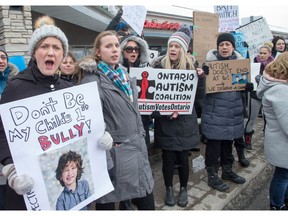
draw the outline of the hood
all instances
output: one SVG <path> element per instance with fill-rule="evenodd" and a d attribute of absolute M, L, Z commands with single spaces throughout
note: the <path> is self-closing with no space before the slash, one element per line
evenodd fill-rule
<path fill-rule="evenodd" d="M 211 49 L 213 50 L 209 50 L 206 55 L 206 61 L 219 61 L 219 59 L 217 57 L 217 53 L 218 53 L 217 49 Z M 235 56 L 236 58 L 234 59 L 244 59 L 244 58 L 238 51 L 234 50 L 231 56 Z"/>
<path fill-rule="evenodd" d="M 8 61 L 8 66 L 10 69 L 10 73 L 8 77 L 9 79 L 19 73 L 19 70 L 17 66 L 12 63 L 9 63 Z"/>
<path fill-rule="evenodd" d="M 261 99 L 264 95 L 265 92 L 269 89 L 275 86 L 279 85 L 283 85 L 284 83 L 288 85 L 288 82 L 285 80 L 276 79 L 270 76 L 264 71 L 263 76 L 261 76 L 258 87 L 257 88 L 257 97 Z"/>
<path fill-rule="evenodd" d="M 95 59 L 91 57 L 88 56 L 84 58 L 80 61 L 76 63 L 75 70 L 75 74 L 80 74 L 80 71 L 87 71 L 91 73 L 92 73 L 96 72 L 97 68 L 97 63 Z"/>
<path fill-rule="evenodd" d="M 139 57 L 140 61 L 140 64 L 144 64 L 148 63 L 149 57 L 149 53 L 148 49 L 149 49 L 147 42 L 141 38 L 137 36 L 129 36 L 125 38 L 124 39 L 120 45 L 122 51 L 123 51 L 129 41 L 133 41 L 137 43 L 139 45 L 140 49 Z M 120 63 L 123 64 L 123 53 L 121 56 Z"/>

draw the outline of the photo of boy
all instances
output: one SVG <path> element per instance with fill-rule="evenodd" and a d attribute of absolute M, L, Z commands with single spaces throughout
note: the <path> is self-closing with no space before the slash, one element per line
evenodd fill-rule
<path fill-rule="evenodd" d="M 57 200 L 56 206 L 56 210 L 69 210 L 83 201 L 87 199 L 90 195 L 89 185 L 86 179 L 80 180 L 83 173 L 84 167 L 82 166 L 83 162 L 81 155 L 73 151 L 70 150 L 66 153 L 62 154 L 58 161 L 58 165 L 56 171 L 56 178 L 64 188 Z M 88 209 L 87 205 L 80 210 L 86 210 Z"/>

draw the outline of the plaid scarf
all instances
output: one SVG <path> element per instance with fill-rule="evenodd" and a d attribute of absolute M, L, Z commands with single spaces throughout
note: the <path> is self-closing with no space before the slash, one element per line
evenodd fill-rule
<path fill-rule="evenodd" d="M 113 69 L 108 65 L 102 61 L 100 61 L 97 66 L 99 70 L 103 72 L 104 74 L 110 78 L 110 80 L 114 82 L 117 87 L 127 95 L 131 102 L 133 102 L 133 95 L 132 90 L 128 81 L 129 81 L 129 77 L 126 71 L 119 65 L 116 66 L 116 69 Z"/>

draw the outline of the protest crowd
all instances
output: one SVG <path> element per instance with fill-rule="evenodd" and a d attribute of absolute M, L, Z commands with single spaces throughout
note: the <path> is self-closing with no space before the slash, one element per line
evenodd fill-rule
<path fill-rule="evenodd" d="M 228 193 L 231 189 L 245 184 L 248 180 L 235 168 L 236 164 L 245 170 L 251 166 L 247 154 L 255 150 L 253 134 L 257 133 L 255 125 L 258 119 L 263 120 L 264 153 L 265 159 L 274 168 L 269 190 L 269 210 L 288 210 L 288 132 L 286 107 L 288 94 L 288 53 L 284 37 L 276 36 L 263 40 L 254 51 L 249 52 L 249 42 L 243 33 L 239 44 L 239 30 L 216 32 L 212 46 L 200 55 L 193 40 L 198 39 L 191 19 L 191 25 L 183 24 L 168 37 L 166 50 L 160 53 L 149 63 L 149 45 L 145 38 L 145 32 L 138 34 L 122 17 L 124 10 L 120 7 L 106 29 L 95 36 L 92 52 L 78 59 L 69 46 L 69 37 L 53 18 L 47 15 L 39 16 L 35 21 L 28 47 L 30 58 L 29 62 L 24 70 L 19 70 L 17 66 L 9 61 L 9 53 L 0 48 L 0 115 L 0 210 L 38 210 L 48 208 L 42 199 L 33 202 L 33 197 L 47 189 L 48 198 L 43 198 L 52 210 L 157 210 L 156 196 L 157 188 L 155 173 L 161 176 L 162 185 L 165 190 L 160 200 L 168 208 L 176 206 L 183 210 L 191 201 L 189 197 L 194 189 L 189 186 L 189 177 L 194 175 L 191 165 L 191 157 L 202 149 L 205 161 L 202 162 L 207 188 L 222 194 Z M 31 157 L 26 153 L 21 154 L 23 146 L 15 152 L 16 140 L 31 140 L 29 136 L 30 131 L 36 131 L 39 137 L 31 143 L 40 143 L 42 154 L 31 151 L 40 165 L 41 175 L 33 175 L 20 171 L 22 166 L 18 164 L 16 157 Z M 24 104 L 33 104 L 36 97 L 45 99 L 46 95 L 49 102 L 43 102 L 38 110 L 36 106 L 27 117 L 38 122 L 20 130 Z M 152 159 L 155 148 L 160 153 L 159 170 L 152 169 Z M 86 136 L 89 147 L 84 151 L 84 141 L 78 141 L 77 148 L 67 143 Z M 63 96 L 59 94 L 63 94 L 67 111 L 56 112 L 56 108 Z M 94 102 L 89 103 L 86 94 L 97 99 L 101 115 L 94 109 Z M 40 121 L 41 117 L 51 113 L 55 113 L 48 119 Z M 96 155 L 102 163 L 95 165 L 88 164 L 96 161 Z M 78 96 L 73 100 L 67 101 L 76 91 Z M 93 118 L 99 118 L 99 130 Z M 91 111 L 91 120 L 87 121 L 87 113 Z M 73 122 L 71 128 L 66 130 L 66 125 Z M 49 159 L 54 160 L 46 166 L 43 161 L 48 163 Z M 61 144 L 65 145 L 65 151 L 60 149 Z M 54 98 L 59 90 L 58 101 Z M 93 173 L 97 167 L 99 175 Z M 179 180 L 179 184 L 175 184 L 175 179 Z M 91 88 L 94 92 L 86 92 Z"/>

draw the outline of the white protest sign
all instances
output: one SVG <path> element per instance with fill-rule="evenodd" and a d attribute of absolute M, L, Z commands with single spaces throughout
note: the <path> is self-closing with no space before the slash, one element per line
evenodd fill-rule
<path fill-rule="evenodd" d="M 0 105 L 0 112 L 7 139 L 16 169 L 18 175 L 26 174 L 32 177 L 35 183 L 34 188 L 23 196 L 28 210 L 55 210 L 57 205 L 62 205 L 56 202 L 63 194 L 73 184 L 75 187 L 75 173 L 64 179 L 64 172 L 58 172 L 62 180 L 56 179 L 56 170 L 60 162 L 60 157 L 65 153 L 71 151 L 77 154 L 83 161 L 83 173 L 81 174 L 77 168 L 77 186 L 74 193 L 79 199 L 73 207 L 67 203 L 62 203 L 63 207 L 71 206 L 67 210 L 77 210 L 82 208 L 96 199 L 114 190 L 107 171 L 106 156 L 106 152 L 97 147 L 99 139 L 103 134 L 105 129 L 101 106 L 96 82 L 90 83 L 68 88 Z M 83 193 L 80 199 L 79 190 L 85 191 L 85 198 Z"/>
<path fill-rule="evenodd" d="M 149 54 L 148 65 L 146 66 L 150 66 L 154 60 L 155 59 L 158 57 L 159 52 L 156 50 L 149 50 L 151 49 L 148 50 Z"/>
<path fill-rule="evenodd" d="M 214 7 L 214 13 L 217 13 L 219 16 L 219 32 L 226 32 L 233 31 L 237 28 L 239 27 L 239 13 L 238 6 L 234 5 L 217 5 L 215 6 Z"/>
<path fill-rule="evenodd" d="M 147 12 L 147 9 L 143 6 L 131 6 L 125 5 L 122 7 L 123 11 L 122 18 L 125 20 L 138 35 L 142 35 L 142 33 L 146 16 Z"/>
<path fill-rule="evenodd" d="M 254 87 L 254 89 L 252 90 L 256 91 L 257 89 L 258 84 L 257 83 L 255 79 L 255 77 L 259 74 L 261 63 L 251 63 L 251 82 L 253 83 Z"/>
<path fill-rule="evenodd" d="M 254 58 L 258 53 L 258 48 L 266 42 L 272 40 L 273 36 L 270 29 L 268 24 L 267 23 L 265 18 L 260 18 L 260 19 L 253 21 L 252 22 L 238 28 L 236 31 L 241 32 L 245 35 L 245 39 L 248 45 L 249 45 L 248 50 L 250 59 L 253 60 Z"/>
<path fill-rule="evenodd" d="M 156 69 L 147 67 L 145 68 L 130 68 L 130 77 L 136 77 L 137 81 L 138 93 L 138 101 L 140 113 L 143 115 L 150 115 L 153 111 L 157 110 L 163 115 L 169 115 L 176 111 L 180 114 L 191 114 L 193 109 L 195 97 L 198 81 L 198 77 L 195 70 L 190 70 Z"/>

